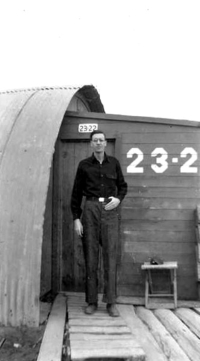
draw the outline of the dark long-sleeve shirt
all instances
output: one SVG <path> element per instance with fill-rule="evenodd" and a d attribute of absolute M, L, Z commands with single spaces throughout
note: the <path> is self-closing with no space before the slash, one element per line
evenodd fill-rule
<path fill-rule="evenodd" d="M 119 161 L 114 157 L 105 154 L 102 164 L 97 160 L 94 155 L 80 162 L 77 171 L 72 192 L 71 203 L 71 208 L 74 220 L 80 218 L 82 211 L 81 206 L 82 198 L 83 196 L 90 197 L 103 197 L 107 198 L 113 196 L 118 198 L 121 202 L 125 196 L 127 192 L 127 184 L 124 179 L 124 178 Z"/>

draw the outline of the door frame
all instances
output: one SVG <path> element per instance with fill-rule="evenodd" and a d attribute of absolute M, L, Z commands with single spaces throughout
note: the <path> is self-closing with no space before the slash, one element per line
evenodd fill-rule
<path fill-rule="evenodd" d="M 52 291 L 54 294 L 62 292 L 62 251 L 63 253 L 62 237 L 62 180 L 60 176 L 61 172 L 61 142 L 65 140 L 75 141 L 80 140 L 85 140 L 89 138 L 89 133 L 85 133 L 85 136 L 80 138 L 78 132 L 77 134 L 66 132 L 65 125 L 64 123 L 61 126 L 60 132 L 55 145 L 55 150 L 53 158 L 53 188 L 52 195 L 53 199 L 52 216 Z M 114 156 L 120 160 L 121 142 L 121 134 L 111 131 L 113 132 L 109 132 L 107 139 L 115 142 Z M 93 123 L 95 118 L 99 124 L 99 129 L 102 121 L 105 117 L 105 113 L 102 119 L 102 113 L 100 119 L 98 113 L 94 114 L 90 122 Z M 82 118 L 79 112 L 79 120 L 85 122 L 85 113 Z M 65 123 L 67 119 L 67 117 L 62 121 Z"/>

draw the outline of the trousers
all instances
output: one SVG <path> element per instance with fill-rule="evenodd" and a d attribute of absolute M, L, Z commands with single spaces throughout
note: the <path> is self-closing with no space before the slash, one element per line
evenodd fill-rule
<path fill-rule="evenodd" d="M 85 290 L 87 303 L 98 303 L 98 271 L 99 251 L 102 246 L 103 265 L 104 271 L 104 281 L 103 302 L 110 303 L 115 303 L 116 297 L 116 279 L 117 261 L 118 251 L 119 229 L 119 219 L 118 208 L 108 211 L 105 210 L 105 202 L 92 201 L 86 200 L 83 211 L 82 219 L 83 229 L 83 238 L 82 236 L 83 247 L 86 269 L 86 288 Z"/>

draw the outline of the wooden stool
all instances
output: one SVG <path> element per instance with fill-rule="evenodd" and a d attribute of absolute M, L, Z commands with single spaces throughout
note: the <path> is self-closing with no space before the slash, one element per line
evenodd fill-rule
<path fill-rule="evenodd" d="M 163 264 L 153 265 L 148 262 L 145 262 L 141 267 L 142 270 L 145 270 L 146 275 L 145 276 L 145 307 L 148 308 L 148 302 L 150 297 L 173 297 L 174 301 L 174 308 L 178 307 L 177 306 L 177 274 L 176 269 L 177 271 L 178 266 L 177 262 L 164 262 Z M 151 289 L 152 291 L 152 282 L 151 271 L 153 270 L 169 270 L 170 274 L 171 283 L 172 285 L 173 293 L 166 293 L 164 294 L 160 293 L 156 293 L 150 294 L 149 290 Z"/>

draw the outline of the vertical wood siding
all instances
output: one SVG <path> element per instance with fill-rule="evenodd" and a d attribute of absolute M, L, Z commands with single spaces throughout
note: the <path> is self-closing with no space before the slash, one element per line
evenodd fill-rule
<path fill-rule="evenodd" d="M 62 140 L 72 137 L 83 138 L 85 134 L 77 134 L 77 127 L 79 123 L 98 123 L 99 128 L 105 131 L 108 139 L 122 139 L 117 156 L 120 160 L 125 177 L 128 184 L 128 193 L 121 205 L 121 257 L 118 269 L 118 295 L 144 296 L 144 275 L 141 270 L 141 264 L 156 256 L 166 261 L 178 261 L 178 297 L 184 299 L 197 299 L 197 280 L 195 246 L 196 242 L 195 233 L 195 221 L 194 212 L 200 201 L 200 129 L 198 123 L 187 121 L 120 116 L 105 114 L 96 115 L 92 113 L 82 117 L 68 113 L 62 125 L 61 132 Z M 156 163 L 156 157 L 151 156 L 155 148 L 163 148 L 167 153 L 167 168 L 164 172 L 156 173 L 151 166 Z M 190 158 L 190 154 L 185 158 L 181 156 L 181 152 L 187 147 L 193 148 L 199 156 L 191 166 L 197 167 L 197 172 L 181 173 L 180 169 Z M 144 156 L 138 167 L 143 167 L 143 173 L 128 173 L 127 168 L 137 157 L 128 158 L 127 153 L 132 148 L 139 148 Z M 164 282 L 160 277 L 160 286 Z M 178 161 L 174 162 L 175 157 Z"/>
<path fill-rule="evenodd" d="M 164 125 L 144 125 L 134 124 L 130 133 L 124 133 L 122 139 L 122 165 L 129 187 L 129 191 L 124 203 L 122 216 L 123 220 L 122 226 L 123 242 L 123 255 L 119 280 L 119 288 L 121 293 L 144 295 L 144 276 L 141 270 L 141 264 L 151 257 L 158 257 L 165 261 L 178 261 L 178 297 L 186 299 L 197 299 L 196 271 L 194 211 L 200 200 L 200 162 L 198 158 L 193 165 L 198 169 L 197 173 L 181 173 L 180 169 L 190 157 L 182 158 L 181 153 L 186 147 L 190 147 L 200 154 L 200 130 L 187 127 Z M 138 166 L 143 167 L 143 173 L 128 173 L 127 168 L 135 158 L 127 158 L 128 151 L 133 147 L 141 150 L 144 158 Z M 167 153 L 167 169 L 161 173 L 156 173 L 152 168 L 152 164 L 156 164 L 155 158 L 151 155 L 155 148 L 163 148 Z M 162 289 L 162 278 L 159 283 Z M 177 157 L 177 163 L 172 160 Z"/>

